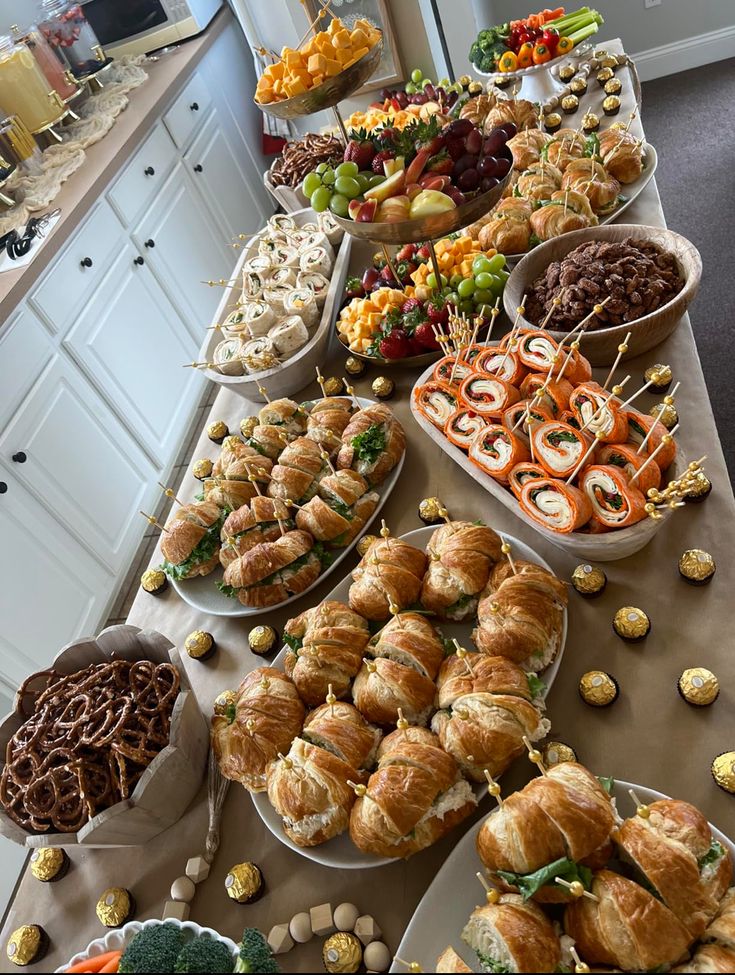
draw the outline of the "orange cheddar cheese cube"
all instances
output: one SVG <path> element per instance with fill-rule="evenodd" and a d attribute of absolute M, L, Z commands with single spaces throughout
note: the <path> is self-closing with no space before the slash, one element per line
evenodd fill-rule
<path fill-rule="evenodd" d="M 349 31 L 345 29 L 341 29 L 334 34 L 332 40 L 333 46 L 338 49 L 345 49 L 351 47 L 351 36 Z"/>
<path fill-rule="evenodd" d="M 338 74 L 342 71 L 342 65 L 339 60 L 331 59 L 326 59 L 325 73 L 327 77 L 332 77 Z"/>
<path fill-rule="evenodd" d="M 355 50 L 367 45 L 368 38 L 365 32 L 361 28 L 356 28 L 352 30 L 350 37 L 350 42 Z"/>
<path fill-rule="evenodd" d="M 326 70 L 326 58 L 321 53 L 315 53 L 308 58 L 307 68 L 311 75 L 322 73 Z"/>

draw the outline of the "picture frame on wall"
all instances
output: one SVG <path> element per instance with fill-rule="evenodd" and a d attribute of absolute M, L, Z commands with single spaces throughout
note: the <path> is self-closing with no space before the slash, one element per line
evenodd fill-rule
<path fill-rule="evenodd" d="M 381 59 L 375 72 L 356 94 L 365 93 L 393 85 L 403 80 L 403 68 L 386 0 L 332 0 L 326 17 L 319 21 L 317 27 L 321 30 L 325 30 L 331 19 L 340 18 L 349 28 L 357 19 L 364 18 L 383 30 L 383 51 Z M 324 5 L 317 0 L 304 0 L 304 7 L 309 16 L 310 22 L 315 20 Z"/>

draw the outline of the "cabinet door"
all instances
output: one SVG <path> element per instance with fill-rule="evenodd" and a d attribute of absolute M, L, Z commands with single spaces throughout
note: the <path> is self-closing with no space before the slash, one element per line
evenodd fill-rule
<path fill-rule="evenodd" d="M 206 326 L 213 323 L 213 318 L 221 297 L 221 289 L 207 287 L 206 280 L 228 278 L 235 262 L 235 251 L 229 246 L 227 229 L 212 219 L 181 164 L 174 171 L 151 208 L 142 219 L 133 234 L 133 238 L 160 283 L 185 320 L 199 346 Z"/>
<path fill-rule="evenodd" d="M 196 357 L 196 343 L 154 277 L 144 260 L 130 244 L 126 243 L 101 285 L 67 337 L 65 344 L 156 464 L 157 470 L 162 471 L 174 457 L 185 428 L 198 401 L 205 378 L 195 369 L 183 369 L 183 365 Z"/>
<path fill-rule="evenodd" d="M 210 210 L 230 242 L 240 233 L 255 233 L 262 224 L 262 215 L 250 189 L 247 177 L 227 139 L 216 110 L 212 109 L 208 119 L 185 158 L 185 163 L 195 185 L 201 194 L 205 204 Z"/>
<path fill-rule="evenodd" d="M 30 497 L 16 476 L 15 469 L 0 469 L 0 482 L 8 487 L 0 496 L 0 535 L 3 551 L 3 562 L 0 571 L 0 682 L 14 688 L 32 672 L 48 667 L 59 650 L 68 642 L 81 636 L 96 633 L 114 588 L 115 578 L 67 533 L 49 513 Z"/>
<path fill-rule="evenodd" d="M 154 467 L 91 387 L 81 378 L 77 369 L 62 356 L 56 356 L 42 374 L 0 437 L 0 458 L 11 468 L 15 481 L 26 488 L 83 544 L 114 573 L 124 568 L 143 532 L 144 524 L 139 512 L 159 496 Z M 6 559 L 15 558 L 13 546 L 4 548 Z"/>

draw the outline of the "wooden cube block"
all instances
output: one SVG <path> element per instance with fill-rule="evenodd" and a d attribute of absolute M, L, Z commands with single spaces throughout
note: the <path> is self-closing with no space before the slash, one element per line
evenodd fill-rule
<path fill-rule="evenodd" d="M 354 928 L 354 933 L 365 946 L 380 939 L 382 934 L 381 930 L 372 916 L 368 915 L 363 915 L 357 918 Z"/>
<path fill-rule="evenodd" d="M 325 937 L 335 932 L 335 928 L 333 918 L 333 912 L 330 904 L 327 903 L 310 908 L 310 914 L 312 930 L 314 934 L 320 937 Z"/>
<path fill-rule="evenodd" d="M 282 923 L 274 926 L 269 933 L 267 940 L 269 946 L 274 955 L 276 955 L 288 952 L 293 947 L 294 942 L 289 933 L 289 929 L 288 924 Z"/>
<path fill-rule="evenodd" d="M 183 922 L 188 920 L 190 915 L 190 905 L 182 901 L 177 901 L 169 900 L 165 902 L 163 914 L 163 920 L 170 919 L 174 919 Z"/>
<path fill-rule="evenodd" d="M 202 856 L 198 856 L 188 859 L 186 866 L 185 875 L 196 884 L 202 882 L 208 877 L 210 870 L 210 864 Z"/>

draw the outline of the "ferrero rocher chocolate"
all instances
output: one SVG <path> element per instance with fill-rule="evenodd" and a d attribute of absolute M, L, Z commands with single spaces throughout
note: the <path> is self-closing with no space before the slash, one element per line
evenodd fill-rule
<path fill-rule="evenodd" d="M 358 542 L 356 547 L 359 555 L 363 557 L 366 553 L 374 541 L 378 539 L 377 535 L 367 534 L 362 536 Z"/>
<path fill-rule="evenodd" d="M 56 847 L 44 847 L 35 850 L 30 857 L 31 873 L 36 879 L 46 883 L 55 882 L 63 878 L 68 871 L 70 863 L 68 855 L 63 849 Z"/>
<path fill-rule="evenodd" d="M 580 564 L 574 570 L 571 577 L 572 584 L 576 591 L 586 598 L 592 598 L 602 594 L 607 584 L 607 578 L 605 573 L 602 569 L 586 564 Z"/>
<path fill-rule="evenodd" d="M 221 445 L 226 437 L 229 435 L 229 430 L 226 423 L 220 419 L 209 424 L 207 428 L 207 434 L 210 440 Z"/>
<path fill-rule="evenodd" d="M 379 399 L 383 400 L 391 398 L 395 391 L 395 383 L 391 378 L 384 376 L 379 376 L 374 379 L 371 385 L 372 393 Z"/>
<path fill-rule="evenodd" d="M 574 66 L 570 64 L 566 64 L 559 68 L 559 76 L 560 80 L 564 82 L 568 82 L 575 76 L 576 70 Z"/>
<path fill-rule="evenodd" d="M 589 133 L 597 131 L 600 126 L 600 120 L 598 115 L 592 112 L 586 112 L 582 121 L 582 128 L 585 133 Z"/>
<path fill-rule="evenodd" d="M 511 83 L 512 79 L 510 75 L 506 73 L 495 76 L 493 80 L 495 86 L 501 89 L 507 88 Z"/>
<path fill-rule="evenodd" d="M 644 371 L 644 378 L 646 382 L 651 382 L 650 390 L 657 392 L 666 392 L 670 386 L 673 379 L 673 372 L 669 365 L 659 363 L 655 363 Z"/>
<path fill-rule="evenodd" d="M 210 477 L 213 469 L 213 462 L 207 458 L 196 460 L 192 466 L 192 472 L 195 478 L 202 481 Z"/>
<path fill-rule="evenodd" d="M 622 83 L 618 78 L 613 78 L 604 84 L 604 91 L 607 96 L 615 95 L 616 96 L 620 95 L 622 88 Z"/>
<path fill-rule="evenodd" d="M 259 425 L 259 421 L 257 416 L 250 416 L 243 418 L 240 422 L 240 430 L 243 437 L 247 438 L 252 436 L 255 427 Z"/>
<path fill-rule="evenodd" d="M 473 80 L 469 75 L 466 74 L 461 76 L 457 79 L 458 83 L 464 88 L 467 89 Z"/>
<path fill-rule="evenodd" d="M 665 426 L 668 430 L 672 430 L 675 425 L 679 422 L 679 417 L 675 406 L 671 403 L 659 403 L 649 409 L 649 415 L 655 418 Z"/>
<path fill-rule="evenodd" d="M 649 633 L 651 629 L 650 619 L 642 609 L 631 606 L 624 606 L 617 611 L 613 620 L 613 628 L 616 634 L 628 642 L 637 642 L 644 639 Z"/>
<path fill-rule="evenodd" d="M 48 936 L 41 926 L 34 924 L 22 926 L 13 931 L 8 940 L 6 947 L 6 953 L 9 961 L 18 966 L 25 966 L 41 960 L 46 953 L 49 942 Z"/>
<path fill-rule="evenodd" d="M 608 82 L 613 78 L 613 70 L 608 67 L 600 69 L 596 75 L 596 79 L 599 85 L 604 88 L 604 85 Z"/>
<path fill-rule="evenodd" d="M 468 92 L 470 96 L 480 95 L 483 91 L 483 87 L 481 82 L 475 81 L 471 81 L 468 86 Z"/>
<path fill-rule="evenodd" d="M 571 81 L 570 88 L 571 93 L 578 96 L 583 95 L 587 92 L 587 79 L 584 77 L 578 77 Z"/>
<path fill-rule="evenodd" d="M 682 496 L 685 502 L 690 503 L 699 503 L 703 501 L 708 497 L 712 490 L 712 483 L 702 470 L 689 480 Z"/>
<path fill-rule="evenodd" d="M 577 762 L 577 756 L 574 750 L 564 742 L 551 740 L 547 742 L 542 746 L 541 751 L 543 764 L 548 767 L 566 762 Z"/>
<path fill-rule="evenodd" d="M 120 927 L 132 918 L 135 911 L 135 902 L 129 890 L 121 887 L 112 887 L 105 890 L 100 897 L 96 906 L 96 913 L 99 920 L 104 926 L 111 928 Z"/>
<path fill-rule="evenodd" d="M 557 112 L 553 112 L 544 116 L 544 127 L 548 133 L 552 134 L 560 128 L 562 124 L 562 116 Z"/>
<path fill-rule="evenodd" d="M 141 588 L 149 594 L 158 595 L 166 589 L 168 584 L 167 576 L 161 568 L 149 569 L 142 574 L 140 581 Z"/>
<path fill-rule="evenodd" d="M 358 971 L 362 962 L 363 952 L 361 943 L 358 937 L 352 933 L 340 931 L 327 938 L 323 945 L 323 963 L 327 973 L 353 973 Z"/>
<path fill-rule="evenodd" d="M 572 114 L 577 111 L 579 104 L 579 98 L 573 94 L 565 95 L 561 100 L 561 105 L 562 111 L 566 114 Z"/>
<path fill-rule="evenodd" d="M 254 862 L 245 862 L 232 866 L 225 879 L 225 887 L 228 895 L 231 899 L 240 904 L 248 904 L 259 898 L 263 892 L 264 884 L 264 879 L 259 867 Z"/>
<path fill-rule="evenodd" d="M 730 751 L 719 754 L 713 761 L 711 765 L 711 774 L 716 784 L 725 791 L 735 794 L 735 751 Z"/>
<path fill-rule="evenodd" d="M 441 500 L 437 497 L 424 498 L 419 504 L 418 509 L 419 518 L 427 525 L 438 524 L 444 520 L 440 512 L 443 510 L 444 506 Z"/>
<path fill-rule="evenodd" d="M 248 634 L 248 643 L 252 652 L 259 655 L 265 655 L 272 651 L 275 647 L 278 640 L 278 633 L 273 627 L 266 625 L 259 625 L 250 630 Z"/>
<path fill-rule="evenodd" d="M 211 634 L 202 630 L 195 630 L 187 636 L 184 644 L 184 648 L 187 654 L 193 659 L 201 661 L 209 659 L 214 653 L 216 649 L 216 642 Z"/>
<path fill-rule="evenodd" d="M 324 394 L 327 396 L 341 396 L 345 391 L 345 386 L 343 380 L 339 377 L 329 377 L 324 382 Z"/>
<path fill-rule="evenodd" d="M 225 690 L 218 695 L 215 699 L 213 707 L 214 713 L 218 715 L 231 716 L 230 724 L 234 720 L 235 712 L 238 698 L 237 693 L 233 690 Z"/>
<path fill-rule="evenodd" d="M 601 671 L 591 671 L 584 674 L 580 679 L 578 689 L 583 701 L 592 707 L 606 707 L 614 703 L 619 694 L 619 687 L 616 680 L 611 674 Z"/>
<path fill-rule="evenodd" d="M 600 67 L 604 69 L 604 68 L 608 68 L 614 71 L 619 65 L 618 58 L 614 55 L 608 54 L 600 59 Z"/>
<path fill-rule="evenodd" d="M 691 705 L 699 707 L 706 707 L 714 703 L 719 694 L 719 681 L 715 674 L 705 668 L 697 667 L 684 670 L 678 680 L 678 690 L 683 699 Z"/>
<path fill-rule="evenodd" d="M 614 95 L 610 95 L 605 98 L 602 104 L 603 110 L 606 115 L 610 116 L 618 114 L 621 104 L 620 96 Z"/>
<path fill-rule="evenodd" d="M 345 362 L 345 369 L 349 376 L 359 377 L 366 371 L 366 365 L 364 361 L 354 356 L 349 356 Z"/>
<path fill-rule="evenodd" d="M 700 586 L 709 583 L 712 579 L 716 570 L 716 564 L 712 555 L 701 549 L 692 549 L 686 551 L 680 556 L 678 565 L 680 574 L 684 580 L 693 585 Z"/>

